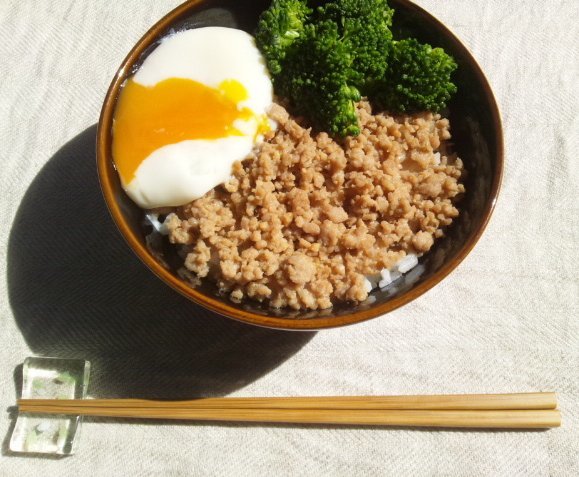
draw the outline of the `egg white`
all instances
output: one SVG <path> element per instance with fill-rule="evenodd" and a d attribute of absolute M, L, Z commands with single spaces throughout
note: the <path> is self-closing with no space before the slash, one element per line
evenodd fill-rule
<path fill-rule="evenodd" d="M 252 138 L 241 136 L 232 136 L 213 140 L 195 140 L 185 141 L 165 146 L 156 150 L 140 165 L 134 178 L 127 186 L 126 191 L 133 200 L 142 207 L 148 209 L 171 206 L 180 206 L 200 197 L 216 186 L 227 181 L 231 175 L 232 164 L 237 160 L 245 158 L 252 149 L 253 143 Z"/>

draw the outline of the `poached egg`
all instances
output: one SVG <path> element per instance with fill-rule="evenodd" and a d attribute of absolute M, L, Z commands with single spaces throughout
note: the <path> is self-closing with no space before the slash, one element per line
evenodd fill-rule
<path fill-rule="evenodd" d="M 138 70 L 124 85 L 119 96 L 113 124 L 113 158 L 124 189 L 139 206 L 146 209 L 183 205 L 202 196 L 218 185 L 228 180 L 234 162 L 245 159 L 272 126 L 267 117 L 267 111 L 273 100 L 273 87 L 264 61 L 251 35 L 240 30 L 220 27 L 208 27 L 178 32 L 165 38 L 144 61 Z"/>

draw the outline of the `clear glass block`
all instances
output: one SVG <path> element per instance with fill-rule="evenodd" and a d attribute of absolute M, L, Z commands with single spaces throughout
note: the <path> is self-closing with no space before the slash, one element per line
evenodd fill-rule
<path fill-rule="evenodd" d="M 85 399 L 89 380 L 90 365 L 88 361 L 72 359 L 48 358 L 31 357 L 26 359 L 23 366 L 22 399 Z M 12 435 L 10 443 L 10 450 L 14 452 L 27 453 L 37 453 L 59 455 L 71 455 L 74 451 L 75 443 L 80 432 L 81 416 L 68 416 L 19 413 Z"/>

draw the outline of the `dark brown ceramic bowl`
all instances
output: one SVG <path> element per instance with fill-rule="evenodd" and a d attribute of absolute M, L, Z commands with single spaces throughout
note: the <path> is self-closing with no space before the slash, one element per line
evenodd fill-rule
<path fill-rule="evenodd" d="M 143 226 L 143 213 L 122 190 L 111 154 L 111 127 L 118 94 L 125 79 L 133 73 L 143 59 L 156 45 L 159 40 L 172 31 L 205 26 L 224 26 L 240 28 L 250 32 L 254 29 L 259 13 L 267 7 L 270 1 L 206 0 L 191 0 L 178 7 L 153 26 L 136 45 L 122 63 L 107 93 L 98 127 L 97 152 L 98 171 L 104 196 L 114 220 L 130 247 L 159 278 L 194 302 L 229 318 L 264 327 L 293 330 L 305 330 L 331 328 L 361 322 L 387 313 L 417 298 L 445 278 L 469 253 L 483 232 L 493 210 L 500 186 L 503 167 L 503 140 L 500 116 L 492 91 L 481 69 L 468 51 L 448 29 L 424 10 L 407 0 L 390 0 L 390 5 L 395 8 L 395 34 L 401 36 L 414 36 L 435 46 L 442 46 L 454 56 L 460 66 L 455 77 L 459 90 L 449 106 L 453 138 L 456 148 L 468 171 L 466 186 L 467 193 L 461 205 L 461 215 L 447 232 L 447 236 L 436 243 L 434 248 L 421 259 L 421 275 L 416 274 L 395 288 L 373 292 L 366 302 L 359 304 L 341 304 L 332 309 L 312 312 L 297 312 L 290 310 L 273 310 L 256 303 L 249 302 L 238 305 L 219 295 L 211 282 L 194 288 L 177 275 L 170 259 L 159 261 L 148 248 L 146 241 L 147 232 Z"/>

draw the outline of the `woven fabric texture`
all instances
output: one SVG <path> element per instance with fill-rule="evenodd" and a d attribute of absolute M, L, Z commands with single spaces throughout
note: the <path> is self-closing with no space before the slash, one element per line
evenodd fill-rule
<path fill-rule="evenodd" d="M 356 326 L 323 332 L 291 334 L 243 326 L 202 311 L 167 288 L 134 257 L 113 226 L 100 194 L 94 163 L 96 122 L 108 84 L 126 53 L 148 27 L 180 2 L 173 0 L 74 1 L 70 0 L 0 1 L 0 267 L 0 434 L 5 437 L 0 458 L 0 476 L 249 476 L 258 475 L 375 476 L 568 476 L 579 475 L 579 136 L 579 2 L 575 0 L 443 0 L 416 0 L 457 34 L 481 64 L 495 92 L 504 120 L 506 159 L 504 183 L 493 219 L 478 245 L 456 271 L 426 295 L 387 316 Z M 275 396 L 519 392 L 539 390 L 558 390 L 564 421 L 563 427 L 545 432 L 492 432 L 281 426 L 183 424 L 86 420 L 76 455 L 63 459 L 22 458 L 7 452 L 23 359 L 32 355 L 86 358 L 94 362 L 90 394 L 96 397 L 181 397 L 200 395 Z"/>

